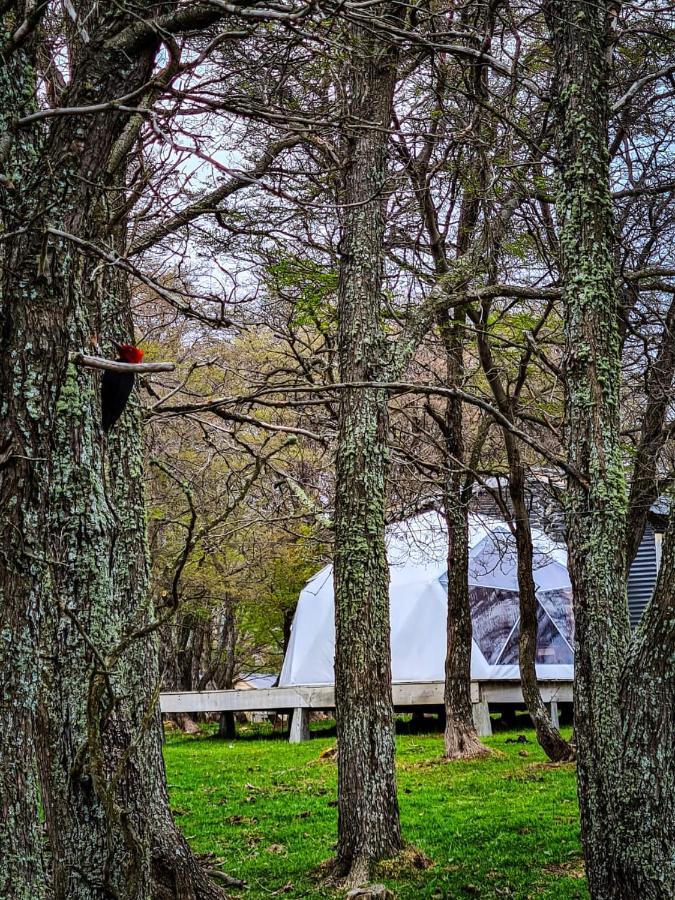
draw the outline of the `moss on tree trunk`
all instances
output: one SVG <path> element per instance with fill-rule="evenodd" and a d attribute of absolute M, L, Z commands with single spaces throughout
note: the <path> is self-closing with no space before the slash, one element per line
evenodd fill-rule
<path fill-rule="evenodd" d="M 394 764 L 394 729 L 391 684 L 388 572 L 384 535 L 388 457 L 387 446 L 388 418 L 386 393 L 371 389 L 349 389 L 340 393 L 335 524 L 336 704 L 338 739 L 338 869 L 356 882 L 367 878 L 371 861 L 397 853 L 401 844 Z M 351 32 L 352 52 L 349 67 L 350 118 L 345 128 L 345 149 L 348 159 L 344 177 L 339 298 L 339 372 L 342 381 L 379 381 L 388 357 L 381 319 L 384 217 L 386 205 L 387 145 L 396 75 L 396 53 L 379 43 L 367 29 L 354 27 Z M 394 6 L 382 3 L 381 14 L 387 14 Z"/>
<path fill-rule="evenodd" d="M 112 108 L 93 117 L 61 117 L 17 134 L 3 167 L 21 187 L 3 185 L 3 220 L 0 352 L 0 479 L 2 548 L 11 553 L 0 573 L 4 628 L 0 654 L 0 681 L 12 702 L 0 704 L 2 741 L 0 850 L 3 858 L 0 894 L 30 899 L 42 896 L 34 737 L 37 732 L 42 805 L 50 840 L 52 885 L 55 898 L 166 897 L 216 898 L 224 895 L 202 872 L 170 816 L 161 748 L 161 725 L 156 704 L 159 681 L 156 638 L 151 632 L 129 642 L 129 634 L 152 624 L 154 615 L 147 592 L 142 436 L 138 413 L 131 408 L 106 440 L 101 429 L 98 375 L 68 365 L 68 352 L 87 348 L 92 335 L 100 335 L 108 351 L 110 338 L 133 337 L 128 287 L 117 269 L 101 272 L 98 259 L 87 259 L 69 240 L 46 232 L 47 225 L 95 242 L 105 236 L 115 198 L 124 198 L 124 170 L 108 171 L 110 154 L 127 121 L 127 115 Z M 74 49 L 68 105 L 83 106 L 120 96 L 148 81 L 157 48 L 151 41 L 133 58 L 110 49 L 97 38 L 136 21 L 132 13 L 109 6 L 87 20 L 92 41 Z M 36 100 L 27 44 L 17 62 L 18 72 L 0 70 L 0 95 L 13 103 L 14 115 Z"/>
<path fill-rule="evenodd" d="M 675 895 L 675 817 L 673 813 L 675 739 L 673 721 L 675 635 L 673 625 L 675 610 L 671 549 L 664 553 L 664 567 L 656 594 L 636 635 L 631 640 L 626 595 L 626 492 L 619 430 L 620 346 L 618 306 L 615 284 L 613 224 L 609 177 L 608 131 L 612 28 L 617 11 L 615 4 L 553 0 L 548 7 L 555 54 L 559 112 L 558 149 L 560 160 L 559 208 L 566 330 L 567 437 L 570 461 L 582 478 L 570 480 L 568 518 L 569 567 L 575 595 L 575 712 L 582 836 L 590 889 L 593 900 L 664 900 Z"/>
<path fill-rule="evenodd" d="M 42 833 L 38 818 L 39 795 L 35 735 L 41 669 L 38 649 L 42 612 L 49 590 L 50 573 L 44 540 L 46 519 L 44 497 L 49 485 L 49 431 L 64 353 L 53 348 L 52 323 L 43 318 L 42 294 L 35 282 L 35 263 L 26 270 L 19 269 L 23 250 L 30 244 L 34 260 L 40 257 L 40 236 L 18 236 L 0 242 L 0 861 L 0 896 L 25 900 L 41 900 L 46 889 L 42 853 Z M 12 120 L 33 112 L 36 104 L 36 43 L 29 38 L 0 68 L 0 232 L 9 237 L 39 212 L 37 200 L 30 192 L 30 174 L 40 155 L 39 133 L 33 127 L 10 141 Z M 20 7 L 4 11 L 0 26 L 0 45 L 19 27 L 22 17 Z"/>

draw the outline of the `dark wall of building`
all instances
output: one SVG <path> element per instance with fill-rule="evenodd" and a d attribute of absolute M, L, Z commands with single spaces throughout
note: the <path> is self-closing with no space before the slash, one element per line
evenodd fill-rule
<path fill-rule="evenodd" d="M 636 627 L 653 593 L 657 576 L 657 560 L 655 534 L 652 524 L 647 524 L 644 535 L 630 570 L 628 581 L 628 600 L 631 625 Z"/>

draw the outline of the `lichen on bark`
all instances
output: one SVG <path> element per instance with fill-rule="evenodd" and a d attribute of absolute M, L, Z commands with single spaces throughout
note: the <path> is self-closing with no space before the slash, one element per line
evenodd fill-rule
<path fill-rule="evenodd" d="M 49 359 L 48 336 L 36 321 L 35 294 L 30 272 L 15 277 L 12 269 L 21 253 L 11 238 L 0 243 L 0 728 L 0 895 L 25 900 L 41 900 L 46 888 L 42 852 L 42 837 L 38 814 L 39 796 L 35 740 L 37 707 L 41 669 L 37 650 L 44 599 L 49 593 L 49 573 L 43 540 L 45 519 L 42 498 L 49 479 L 45 434 L 39 430 L 40 418 L 48 419 L 56 385 L 40 377 Z M 0 66 L 0 229 L 4 237 L 21 228 L 25 220 L 38 212 L 32 196 L 23 194 L 24 183 L 40 153 L 40 133 L 32 127 L 14 138 L 12 121 L 36 109 L 35 42 L 29 40 Z M 0 44 L 18 26 L 17 11 L 4 13 L 0 30 Z"/>
<path fill-rule="evenodd" d="M 567 515 L 570 574 L 575 594 L 575 727 L 578 750 L 578 777 L 583 846 L 591 896 L 596 900 L 664 900 L 675 894 L 674 821 L 673 811 L 675 739 L 673 724 L 673 586 L 664 573 L 640 629 L 631 640 L 626 595 L 626 490 L 620 442 L 620 350 L 619 313 L 614 270 L 614 240 L 608 152 L 609 79 L 615 5 L 607 0 L 598 3 L 551 0 L 547 8 L 556 64 L 560 172 L 558 196 L 566 330 L 566 430 L 570 462 L 583 478 L 569 480 Z"/>
<path fill-rule="evenodd" d="M 387 445 L 388 420 L 387 397 L 383 390 L 353 388 L 341 391 L 336 469 L 335 549 L 336 679 L 339 803 L 337 871 L 356 882 L 367 879 L 371 862 L 397 853 L 401 843 L 394 763 L 394 727 L 391 686 L 388 572 L 384 536 L 388 452 Z M 342 191 L 341 254 L 338 308 L 338 348 L 341 381 L 381 381 L 387 356 L 381 309 L 384 219 L 386 206 L 387 146 L 396 76 L 397 51 L 378 42 L 367 27 L 352 26 L 349 36 L 353 46 L 348 75 L 350 110 L 343 137 L 347 161 Z M 382 3 L 379 12 L 385 15 L 395 12 L 395 4 Z"/>
<path fill-rule="evenodd" d="M 57 898 L 184 896 L 221 899 L 223 891 L 208 881 L 171 819 L 161 749 L 156 642 L 150 632 L 130 640 L 137 629 L 152 626 L 154 614 L 148 600 L 141 430 L 134 403 L 107 441 L 101 431 L 97 376 L 68 364 L 68 351 L 85 349 L 95 333 L 111 351 L 110 338 L 133 338 L 128 285 L 119 269 L 94 270 L 99 265 L 72 242 L 46 231 L 46 224 L 90 241 L 110 240 L 108 199 L 124 202 L 124 164 L 115 191 L 106 163 L 129 114 L 112 108 L 88 117 L 64 116 L 25 130 L 10 145 L 2 170 L 21 172 L 21 191 L 1 182 L 3 222 L 2 265 L 0 349 L 0 523 L 3 551 L 11 555 L 11 566 L 3 555 L 0 584 L 7 641 L 0 646 L 0 685 L 13 702 L 0 704 L 1 765 L 0 894 L 34 900 L 44 892 L 34 750 L 37 743 L 42 806 L 49 835 L 52 893 Z M 120 96 L 148 82 L 158 44 L 150 37 L 133 58 L 98 39 L 136 19 L 127 9 L 103 6 L 87 21 L 92 41 L 74 45 L 68 103 L 83 106 Z M 19 90 L 20 75 L 32 72 L 23 56 L 32 48 L 29 40 L 21 49 L 13 82 L 0 68 L 1 115 L 7 108 L 18 118 L 17 96 L 37 98 L 35 83 Z"/>

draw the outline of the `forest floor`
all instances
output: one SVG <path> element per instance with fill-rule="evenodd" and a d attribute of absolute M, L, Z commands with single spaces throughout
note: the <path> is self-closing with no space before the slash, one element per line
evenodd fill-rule
<path fill-rule="evenodd" d="M 497 752 L 492 757 L 472 762 L 441 763 L 442 734 L 400 733 L 397 739 L 398 790 L 404 836 L 416 851 L 383 865 L 375 880 L 387 884 L 400 900 L 423 898 L 544 898 L 562 900 L 588 897 L 581 860 L 574 765 L 547 765 L 531 729 L 500 732 L 485 741 Z M 326 899 L 345 895 L 322 884 L 321 864 L 331 857 L 336 839 L 336 761 L 321 758 L 322 752 L 335 745 L 334 732 L 325 723 L 316 723 L 311 741 L 295 746 L 266 726 L 244 726 L 234 741 L 218 739 L 207 729 L 199 736 L 168 733 L 165 754 L 172 805 L 178 820 L 196 853 L 207 855 L 211 865 L 247 882 L 245 889 L 231 889 L 231 896 L 249 900 L 274 897 Z M 528 743 L 513 742 L 523 734 Z M 404 721 L 399 730 L 410 730 Z"/>

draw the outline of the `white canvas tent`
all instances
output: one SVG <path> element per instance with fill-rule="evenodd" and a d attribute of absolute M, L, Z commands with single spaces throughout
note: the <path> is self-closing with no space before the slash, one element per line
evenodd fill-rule
<path fill-rule="evenodd" d="M 387 548 L 390 571 L 392 674 L 393 682 L 424 682 L 443 681 L 446 648 L 447 586 L 446 560 L 447 540 L 443 519 L 432 511 L 390 527 L 387 532 Z M 470 517 L 470 593 L 474 631 L 472 651 L 472 679 L 477 680 L 518 680 L 518 598 L 514 539 L 503 522 L 482 518 Z M 541 681 L 572 681 L 573 671 L 573 624 L 571 588 L 567 570 L 565 549 L 537 530 L 533 534 L 535 553 L 534 577 L 537 589 L 539 623 L 537 669 Z M 335 646 L 332 565 L 319 570 L 301 592 L 278 686 L 332 685 Z"/>

